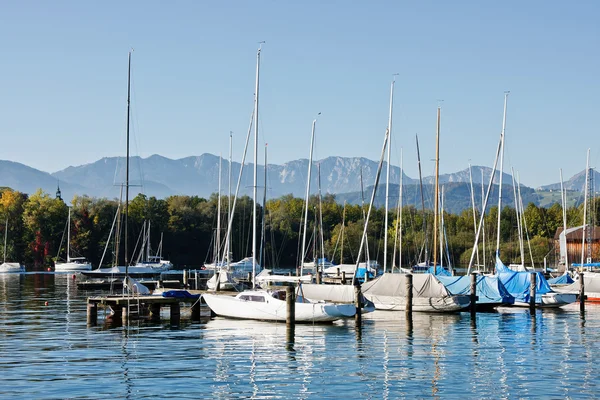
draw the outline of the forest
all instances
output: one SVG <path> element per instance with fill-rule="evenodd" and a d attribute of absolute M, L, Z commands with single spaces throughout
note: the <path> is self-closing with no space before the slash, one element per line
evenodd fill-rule
<path fill-rule="evenodd" d="M 135 260 L 141 242 L 139 238 L 145 221 L 151 221 L 151 244 L 155 252 L 162 237 L 162 255 L 178 268 L 198 267 L 214 259 L 219 197 L 215 194 L 206 199 L 195 196 L 171 196 L 163 200 L 140 194 L 128 203 L 128 260 Z M 66 258 L 66 235 L 69 206 L 63 201 L 39 190 L 30 196 L 5 187 L 0 193 L 0 220 L 5 223 L 5 239 L 0 243 L 6 261 L 21 262 L 30 270 L 50 269 L 56 260 Z M 70 240 L 71 256 L 87 257 L 96 268 L 103 258 L 103 265 L 124 264 L 124 240 L 114 240 L 124 235 L 125 206 L 119 207 L 118 199 L 94 198 L 76 195 L 71 201 L 71 223 Z M 321 197 L 313 196 L 309 199 L 305 261 L 324 256 L 336 263 L 354 263 L 357 255 L 364 227 L 364 219 L 368 206 L 339 204 L 333 194 Z M 291 268 L 298 265 L 302 236 L 300 230 L 304 213 L 304 200 L 288 195 L 266 201 L 266 206 L 257 205 L 258 234 L 265 240 L 258 239 L 264 268 Z M 433 233 L 433 211 L 407 206 L 400 211 L 390 210 L 388 216 L 388 266 L 392 265 L 395 241 L 398 236 L 395 265 L 410 266 L 424 260 L 426 247 L 431 252 Z M 523 211 L 523 230 L 526 265 L 542 265 L 545 256 L 550 266 L 557 261 L 553 238 L 557 229 L 563 225 L 562 207 L 558 203 L 544 209 L 530 202 Z M 473 212 L 469 205 L 460 214 L 443 213 L 444 263 L 459 267 L 468 265 L 475 237 Z M 231 230 L 231 261 L 251 255 L 253 201 L 245 195 L 237 199 Z M 516 210 L 507 206 L 502 208 L 500 222 L 500 247 L 504 263 L 520 263 L 520 249 Z M 383 265 L 384 227 L 384 208 L 373 208 L 368 226 L 368 256 Z M 484 217 L 485 249 L 479 239 L 479 264 L 493 265 L 496 241 L 498 207 L 494 205 Z M 221 195 L 220 243 L 226 237 L 229 198 Z M 568 227 L 582 225 L 583 206 L 567 208 Z M 122 234 L 109 236 L 114 221 Z M 597 216 L 599 202 L 594 202 Z M 401 218 L 401 230 L 396 229 Z M 119 261 L 113 258 L 119 253 Z"/>

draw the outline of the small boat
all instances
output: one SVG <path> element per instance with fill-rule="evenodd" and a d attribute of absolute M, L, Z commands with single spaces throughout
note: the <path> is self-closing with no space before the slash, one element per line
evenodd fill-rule
<path fill-rule="evenodd" d="M 219 280 L 219 284 L 220 290 L 234 290 L 237 286 L 237 280 L 243 279 L 247 279 L 249 275 L 253 273 L 253 261 L 252 257 L 247 257 L 239 261 L 232 263 L 227 266 L 215 269 L 216 273 L 207 281 L 207 288 L 210 290 L 215 290 L 217 285 L 217 277 Z M 254 267 L 258 274 L 261 270 L 260 265 L 257 262 Z"/>
<path fill-rule="evenodd" d="M 596 302 L 600 303 L 600 273 L 594 272 L 587 272 L 587 271 L 583 273 L 584 278 L 586 301 L 591 302 Z M 572 283 L 568 285 L 564 285 L 559 287 L 555 286 L 554 291 L 559 293 L 570 294 L 576 295 L 580 293 L 581 285 L 581 277 L 582 276 L 578 275 L 576 280 Z"/>
<path fill-rule="evenodd" d="M 0 273 L 21 273 L 25 272 L 25 268 L 20 263 L 8 262 L 3 262 L 0 266 Z"/>
<path fill-rule="evenodd" d="M 498 256 L 496 256 L 496 268 L 497 276 L 508 291 L 515 299 L 514 306 L 525 307 L 529 307 L 530 296 L 531 274 L 536 273 L 536 297 L 535 302 L 537 308 L 558 308 L 572 303 L 576 301 L 576 294 L 567 292 L 559 292 L 552 290 L 542 272 L 523 272 L 513 271 L 504 265 Z"/>
<path fill-rule="evenodd" d="M 477 309 L 480 311 L 489 310 L 501 305 L 510 305 L 514 303 L 515 299 L 510 294 L 497 276 L 490 276 L 478 275 L 476 283 L 476 294 L 478 298 L 476 302 Z M 436 275 L 437 279 L 442 282 L 449 291 L 454 294 L 470 295 L 471 291 L 471 280 L 470 276 L 450 276 Z"/>
<path fill-rule="evenodd" d="M 7 216 L 5 225 L 4 244 L 4 253 L 3 262 L 0 266 L 0 273 L 4 274 L 5 273 L 21 273 L 25 272 L 25 267 L 19 263 L 11 262 L 6 262 L 7 248 L 8 221 L 8 217 Z"/>
<path fill-rule="evenodd" d="M 412 309 L 416 312 L 456 312 L 464 309 L 468 307 L 470 303 L 470 299 L 468 295 L 456 294 L 452 294 L 436 276 L 429 274 L 416 274 L 411 276 L 413 277 L 413 300 Z M 373 303 L 378 310 L 403 311 L 406 309 L 406 278 L 409 274 L 391 273 L 384 273 L 383 275 L 362 285 L 362 290 L 364 297 Z"/>
<path fill-rule="evenodd" d="M 136 265 L 127 267 L 123 266 L 116 266 L 103 268 L 99 268 L 89 271 L 81 271 L 82 275 L 98 278 L 116 278 L 129 276 L 137 278 L 148 277 L 154 277 L 159 275 L 164 271 L 159 268 L 154 268 L 150 266 L 142 266 Z"/>
<path fill-rule="evenodd" d="M 71 215 L 71 207 L 68 208 L 67 233 L 67 245 L 66 262 L 55 262 L 55 272 L 69 272 L 84 271 L 88 271 L 92 269 L 91 263 L 84 257 L 70 257 L 70 243 L 71 235 L 70 237 Z M 59 252 L 60 254 L 60 247 Z M 64 239 L 64 233 L 63 236 Z"/>
<path fill-rule="evenodd" d="M 202 297 L 214 313 L 219 316 L 242 319 L 273 321 L 286 321 L 287 311 L 286 292 L 282 290 L 269 290 L 257 289 L 242 292 L 233 297 L 227 295 L 205 294 Z M 298 296 L 295 306 L 295 322 L 331 322 L 342 318 L 354 316 L 356 307 L 352 304 L 341 305 L 332 303 L 314 301 Z"/>

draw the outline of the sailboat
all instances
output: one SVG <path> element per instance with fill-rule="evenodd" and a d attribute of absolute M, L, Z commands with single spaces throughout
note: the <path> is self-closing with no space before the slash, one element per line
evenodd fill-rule
<path fill-rule="evenodd" d="M 128 239 L 128 212 L 129 190 L 129 162 L 130 156 L 129 152 L 130 110 L 130 86 L 131 58 L 132 50 L 128 54 L 127 106 L 126 139 L 126 177 L 125 186 L 124 239 L 124 256 L 125 266 L 116 265 L 112 267 L 102 268 L 100 267 L 90 271 L 82 271 L 82 274 L 92 277 L 108 277 L 112 278 L 123 277 L 151 277 L 159 275 L 162 271 L 162 267 L 156 268 L 151 265 L 138 265 L 130 266 Z M 121 206 L 119 206 L 113 222 L 113 228 L 115 223 L 121 214 Z M 118 263 L 118 250 L 119 246 L 117 246 L 117 257 L 115 257 L 115 262 Z M 112 232 L 112 228 L 107 243 L 107 248 Z"/>
<path fill-rule="evenodd" d="M 4 246 L 4 251 L 3 262 L 0 266 L 0 273 L 20 273 L 25 272 L 25 267 L 19 263 L 11 262 L 6 262 L 7 248 L 8 224 L 8 218 L 7 216 L 5 223 Z"/>
<path fill-rule="evenodd" d="M 240 293 L 234 297 L 224 295 L 204 294 L 203 298 L 214 313 L 219 316 L 242 319 L 266 320 L 271 321 L 286 321 L 287 304 L 285 298 L 285 291 L 277 290 L 272 291 L 261 289 L 255 289 L 257 265 L 256 261 L 257 217 L 256 211 L 257 201 L 257 174 L 259 87 L 260 56 L 261 48 L 259 47 L 257 54 L 256 85 L 254 104 L 254 174 L 253 197 L 254 206 L 253 221 L 252 255 L 251 259 L 253 268 L 252 283 L 252 289 Z M 298 295 L 298 301 L 295 305 L 295 322 L 327 322 L 355 314 L 355 305 L 337 305 L 332 303 L 318 302 L 311 301 Z"/>
<path fill-rule="evenodd" d="M 67 245 L 66 262 L 59 262 L 55 263 L 55 272 L 67 272 L 84 271 L 88 271 L 92 269 L 91 263 L 84 257 L 71 257 L 70 254 L 71 213 L 71 206 L 68 210 L 67 235 Z"/>
<path fill-rule="evenodd" d="M 135 266 L 131 267 L 135 273 L 135 268 L 140 267 L 147 268 L 149 267 L 157 271 L 163 272 L 171 269 L 173 265 L 170 261 L 165 259 L 162 256 L 163 240 L 163 236 L 162 232 L 157 252 L 152 256 L 150 235 L 151 229 L 151 221 L 147 220 L 144 224 L 143 232 L 144 234 L 144 239 L 142 244 L 142 248 L 138 256 Z"/>

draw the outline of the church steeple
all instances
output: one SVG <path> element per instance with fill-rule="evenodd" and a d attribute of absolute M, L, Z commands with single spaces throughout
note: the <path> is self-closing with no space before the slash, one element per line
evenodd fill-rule
<path fill-rule="evenodd" d="M 59 181 L 57 181 L 57 188 L 56 195 L 56 199 L 61 200 L 62 200 L 61 192 L 59 184 Z"/>

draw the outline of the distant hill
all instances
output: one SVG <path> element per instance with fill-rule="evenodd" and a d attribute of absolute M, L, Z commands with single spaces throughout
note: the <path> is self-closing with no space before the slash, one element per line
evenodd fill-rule
<path fill-rule="evenodd" d="M 585 169 L 564 182 L 564 188 L 570 191 L 584 192 L 585 184 L 585 178 L 586 174 Z M 548 185 L 542 186 L 537 189 L 547 191 L 560 191 L 560 182 Z M 596 169 L 591 169 L 593 176 L 594 182 L 598 182 L 595 185 L 596 189 L 600 188 L 600 173 L 595 170 Z"/>
<path fill-rule="evenodd" d="M 115 198 L 119 196 L 119 187 L 125 181 L 125 157 L 106 157 L 92 163 L 69 167 L 51 174 L 14 162 L 0 160 L 0 186 L 7 186 L 26 193 L 32 193 L 39 188 L 53 195 L 59 182 L 64 199 L 70 200 L 74 194 L 100 197 Z M 146 158 L 130 157 L 130 198 L 142 191 L 147 195 L 163 198 L 173 195 L 196 195 L 207 198 L 218 190 L 219 180 L 219 157 L 210 153 L 173 160 L 156 154 Z M 321 166 L 321 193 L 335 193 L 339 201 L 359 202 L 362 176 L 366 199 L 369 200 L 377 169 L 378 162 L 361 157 L 332 157 L 314 161 L 311 183 L 311 193 L 317 193 L 317 166 Z M 281 165 L 268 164 L 268 199 L 288 194 L 304 198 L 308 159 L 297 159 Z M 439 180 L 445 187 L 446 210 L 455 212 L 470 207 L 469 170 L 465 169 L 454 173 L 442 174 Z M 561 198 L 554 193 L 560 184 L 541 186 L 537 191 L 521 186 L 525 204 L 530 202 L 547 207 Z M 405 204 L 420 205 L 419 180 L 403 175 Z M 491 168 L 483 166 L 472 166 L 472 172 L 475 189 L 476 200 L 480 205 L 481 177 L 483 171 L 485 185 L 489 182 Z M 240 183 L 240 195 L 252 194 L 253 178 L 252 164 L 247 163 Z M 390 174 L 392 201 L 396 202 L 400 168 L 392 166 Z M 512 204 L 512 176 L 504 172 L 503 179 L 505 204 Z M 568 190 L 579 190 L 583 189 L 584 173 L 579 173 L 565 183 Z M 229 175 L 227 160 L 221 160 L 221 185 L 223 194 L 227 194 Z M 427 203 L 431 205 L 433 177 L 428 176 L 423 178 Z M 383 188 L 385 184 L 385 164 L 375 204 L 384 205 Z M 241 164 L 233 161 L 232 170 L 232 191 L 235 191 Z M 264 185 L 264 165 L 258 165 L 258 184 L 260 193 Z M 494 205 L 497 194 L 495 185 L 490 203 Z M 499 175 L 495 174 L 494 182 L 499 183 Z M 596 180 L 600 177 L 594 170 Z"/>

